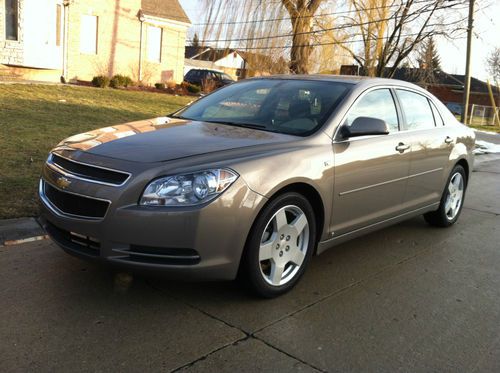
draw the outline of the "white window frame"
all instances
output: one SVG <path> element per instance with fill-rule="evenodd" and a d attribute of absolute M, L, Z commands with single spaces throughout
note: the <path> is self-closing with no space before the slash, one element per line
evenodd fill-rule
<path fill-rule="evenodd" d="M 81 15 L 80 40 L 80 52 L 83 54 L 94 55 L 98 55 L 98 38 L 99 18 L 98 16 L 90 15 Z"/>
<path fill-rule="evenodd" d="M 162 55 L 163 33 L 163 28 L 157 26 L 151 25 L 147 25 L 147 60 L 151 62 L 158 63 L 162 63 Z M 159 34 L 154 35 L 158 32 Z"/>

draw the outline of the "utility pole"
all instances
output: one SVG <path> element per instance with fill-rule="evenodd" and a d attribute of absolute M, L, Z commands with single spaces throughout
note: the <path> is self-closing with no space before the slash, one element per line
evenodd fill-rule
<path fill-rule="evenodd" d="M 466 66 L 465 83 L 463 101 L 463 107 L 461 119 L 462 123 L 466 124 L 468 116 L 468 110 L 470 90 L 470 78 L 471 80 L 470 71 L 470 65 L 471 53 L 473 30 L 474 0 L 469 0 L 468 28 L 467 29 L 467 41 L 466 62 Z"/>

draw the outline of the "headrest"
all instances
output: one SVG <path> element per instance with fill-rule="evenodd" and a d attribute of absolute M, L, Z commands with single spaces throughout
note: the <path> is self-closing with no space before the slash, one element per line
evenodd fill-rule
<path fill-rule="evenodd" d="M 308 100 L 294 100 L 290 102 L 290 103 L 288 111 L 290 118 L 296 118 L 309 117 L 311 114 L 311 106 Z"/>

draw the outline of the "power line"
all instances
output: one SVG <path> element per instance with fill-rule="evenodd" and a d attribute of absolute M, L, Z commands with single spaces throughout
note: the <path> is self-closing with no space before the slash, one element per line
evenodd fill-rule
<path fill-rule="evenodd" d="M 356 43 L 361 43 L 366 41 L 363 39 L 359 39 L 357 40 L 326 42 L 307 44 L 294 46 L 298 48 L 303 47 L 310 47 L 330 45 L 334 45 Z M 287 46 L 273 46 L 251 47 L 244 47 L 240 48 L 236 47 L 230 48 L 233 49 L 243 51 L 253 50 L 284 49 L 290 48 L 293 46 Z M 412 33 L 408 34 L 403 34 L 399 36 L 402 38 L 408 37 L 421 35 L 421 33 Z M 384 40 L 388 39 L 392 36 L 383 36 L 385 37 L 374 38 L 370 38 L 371 41 Z M 458 39 L 463 39 L 463 37 L 459 37 Z"/>
<path fill-rule="evenodd" d="M 258 23 L 273 22 L 287 20 L 307 18 L 323 17 L 323 16 L 347 14 L 359 11 L 355 9 L 350 9 L 350 10 L 330 12 L 331 13 L 324 13 L 316 15 L 306 15 L 294 17 L 289 17 L 273 18 L 258 20 L 235 21 L 223 22 L 213 22 L 195 23 L 191 26 L 202 26 L 225 25 L 247 24 Z M 366 8 L 362 9 L 363 11 L 378 10 L 396 7 L 404 6 L 404 4 L 392 4 L 390 5 L 375 7 Z M 417 0 L 412 3 L 412 5 L 424 3 L 432 3 L 435 1 L 429 0 Z M 449 0 L 449 2 L 455 2 L 457 5 L 463 2 L 459 0 Z"/>
<path fill-rule="evenodd" d="M 389 21 L 396 18 L 390 17 L 391 18 L 379 19 L 360 23 L 350 24 L 346 24 L 324 29 L 320 30 L 309 31 L 293 33 L 256 37 L 247 38 L 227 39 L 211 39 L 199 40 L 200 43 L 208 43 L 231 42 L 246 41 L 265 40 L 281 38 L 290 37 L 300 35 L 309 35 L 331 31 L 340 30 L 367 25 L 380 22 Z M 437 9 L 425 9 L 417 13 L 420 15 L 426 13 L 435 11 Z M 459 8 L 455 8 L 455 10 L 460 10 L 468 8 L 466 7 Z"/>

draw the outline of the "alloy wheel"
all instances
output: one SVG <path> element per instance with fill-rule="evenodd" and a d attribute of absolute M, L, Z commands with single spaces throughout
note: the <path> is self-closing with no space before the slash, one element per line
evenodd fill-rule
<path fill-rule="evenodd" d="M 447 219 L 451 221 L 456 217 L 460 210 L 462 204 L 464 192 L 464 180 L 461 173 L 457 172 L 451 177 L 448 187 L 448 195 L 446 200 L 444 209 Z"/>
<path fill-rule="evenodd" d="M 300 269 L 305 259 L 309 243 L 309 223 L 306 215 L 298 206 L 292 205 L 288 205 L 279 209 L 271 218 L 268 222 L 261 238 L 259 250 L 259 262 L 261 274 L 266 282 L 273 286 L 281 286 L 291 281 Z"/>

